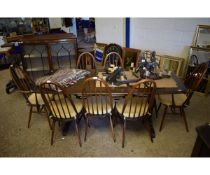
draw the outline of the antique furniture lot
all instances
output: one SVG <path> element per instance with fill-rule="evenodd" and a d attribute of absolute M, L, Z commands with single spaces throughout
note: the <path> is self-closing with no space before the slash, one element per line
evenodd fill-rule
<path fill-rule="evenodd" d="M 162 129 L 165 117 L 169 107 L 171 110 L 173 114 L 177 114 L 175 109 L 179 109 L 180 113 L 179 113 L 184 120 L 185 125 L 187 132 L 189 131 L 185 113 L 184 108 L 188 106 L 191 98 L 194 92 L 195 91 L 196 91 L 201 81 L 207 70 L 208 66 L 208 64 L 204 63 L 202 63 L 185 79 L 184 83 L 187 89 L 186 93 L 176 94 L 173 93 L 169 94 L 165 94 L 159 95 L 159 100 L 160 104 L 158 108 L 159 109 L 161 105 L 164 105 L 165 107 L 164 112 L 161 123 L 159 131 L 163 130 Z"/>
<path fill-rule="evenodd" d="M 32 113 L 41 113 L 42 111 L 46 113 L 47 119 L 50 127 L 51 129 L 51 126 L 49 118 L 42 98 L 40 92 L 37 87 L 33 81 L 24 70 L 20 67 L 16 65 L 12 65 L 11 64 L 10 69 L 11 76 L 13 80 L 18 88 L 18 89 L 23 95 L 26 101 L 26 102 L 30 107 L 29 117 L 28 122 L 28 128 L 30 127 L 30 123 L 32 115 Z"/>
<path fill-rule="evenodd" d="M 119 118 L 119 114 L 116 109 L 116 105 L 122 101 L 118 101 L 120 96 L 122 97 L 128 95 L 132 90 L 132 84 L 135 88 L 135 83 L 140 80 L 131 72 L 133 71 L 123 71 L 130 83 L 118 85 L 108 83 L 103 80 L 103 76 L 104 70 L 99 69 L 96 71 L 95 69 L 91 70 L 73 69 L 66 69 L 66 71 L 61 70 L 56 72 L 52 75 L 46 77 L 37 81 L 38 85 L 43 82 L 50 81 L 55 83 L 56 82 L 63 86 L 62 92 L 66 97 L 70 96 L 68 95 L 75 96 L 81 101 L 83 101 L 83 105 L 86 109 L 85 119 L 86 123 L 85 127 L 85 139 L 86 141 L 88 125 L 90 127 L 89 119 L 92 119 L 92 116 L 102 115 L 100 114 L 105 114 L 109 117 L 113 140 L 115 141 L 115 135 L 113 129 L 113 125 Z M 171 77 L 158 79 L 154 81 L 156 85 L 156 93 L 163 94 L 167 94 L 171 93 L 178 94 L 186 91 L 185 87 L 181 80 L 172 72 Z M 149 131 L 151 140 L 155 139 L 155 132 L 152 126 L 153 126 L 151 118 L 152 113 L 152 109 L 151 104 L 154 108 L 152 101 L 149 105 L 148 112 L 144 113 L 146 116 L 141 115 L 138 119 L 142 119 L 145 123 L 146 128 Z M 109 105 L 109 110 L 105 108 L 105 110 L 99 102 L 107 103 L 107 108 Z M 76 74 L 74 73 L 78 74 L 74 77 L 78 79 L 69 79 L 69 75 Z M 62 131 L 65 132 L 69 126 L 67 122 Z M 122 147 L 123 146 L 125 140 L 123 135 Z M 82 78 L 78 78 L 79 74 L 83 74 Z M 89 94 L 91 98 L 87 101 Z M 118 108 L 119 112 L 122 114 L 119 107 Z M 104 99 L 105 94 L 108 95 Z M 92 78 L 96 76 L 99 78 Z M 83 72 L 77 72 L 81 70 Z M 97 84 L 97 80 L 100 80 Z M 153 92 L 151 95 L 154 96 Z M 89 104 L 89 109 L 87 108 Z M 145 80 L 141 80 L 144 82 Z M 84 83 L 86 80 L 86 84 Z"/>
<path fill-rule="evenodd" d="M 74 121 L 75 126 L 75 130 L 77 135 L 80 147 L 81 147 L 81 143 L 79 129 L 78 125 L 79 121 L 78 119 L 80 114 L 79 113 L 82 109 L 82 103 L 78 100 L 76 98 L 72 99 L 70 95 L 66 96 L 62 91 L 63 87 L 55 83 L 44 83 L 40 85 L 41 94 L 45 104 L 49 112 L 49 118 L 53 120 L 52 124 L 51 139 L 51 145 L 53 145 L 55 127 L 55 123 L 57 122 L 61 122 Z"/>

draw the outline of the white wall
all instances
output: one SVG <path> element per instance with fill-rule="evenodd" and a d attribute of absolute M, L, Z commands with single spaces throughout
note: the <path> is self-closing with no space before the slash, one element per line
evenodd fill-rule
<path fill-rule="evenodd" d="M 192 43 L 194 35 L 196 30 L 196 26 L 200 24 L 206 25 L 210 25 L 210 18 L 131 18 L 130 39 L 130 47 L 134 48 L 154 50 L 160 54 L 165 54 L 187 58 L 189 51 L 189 47 Z"/>
<path fill-rule="evenodd" d="M 116 43 L 122 46 L 125 46 L 125 18 L 95 18 L 96 37 L 96 42 L 101 43 L 108 43 L 106 44 L 112 43 Z"/>

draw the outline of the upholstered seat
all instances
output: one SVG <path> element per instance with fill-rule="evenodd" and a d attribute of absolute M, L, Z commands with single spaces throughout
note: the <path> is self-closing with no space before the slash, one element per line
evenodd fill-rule
<path fill-rule="evenodd" d="M 168 106 L 172 106 L 173 105 L 175 104 L 176 106 L 180 106 L 184 104 L 183 103 L 187 100 L 187 98 L 186 94 L 173 94 L 174 102 L 174 104 L 173 104 L 172 99 L 172 94 L 167 94 L 163 95 L 159 95 L 158 100 L 159 98 L 159 102 Z"/>
<path fill-rule="evenodd" d="M 67 98 L 65 103 L 64 97 L 63 99 L 60 100 L 62 101 L 55 100 L 57 101 L 51 101 L 52 103 L 51 112 L 52 110 L 53 116 L 55 116 L 59 118 L 67 118 L 76 117 L 77 114 L 76 113 L 72 106 L 68 100 Z M 82 102 L 79 100 L 75 98 L 73 99 L 72 99 L 76 108 L 77 112 L 80 112 L 82 109 Z"/>
<path fill-rule="evenodd" d="M 43 99 L 42 98 L 40 93 L 34 93 L 30 94 L 30 96 L 28 97 L 28 101 L 33 105 L 36 105 L 38 102 L 39 105 L 43 105 L 44 103 Z M 37 97 L 37 102 L 36 100 Z"/>
<path fill-rule="evenodd" d="M 123 115 L 123 116 L 127 118 L 130 117 L 128 118 L 133 118 L 138 116 L 139 117 L 145 116 L 148 112 L 148 108 L 149 104 L 144 101 L 138 98 L 133 98 L 133 103 L 137 105 L 136 106 L 134 105 L 133 104 L 130 109 L 130 106 L 131 105 L 126 105 Z M 124 102 L 124 100 L 120 100 L 116 105 L 117 110 L 121 113 L 122 113 Z M 129 114 L 130 112 L 130 116 Z"/>

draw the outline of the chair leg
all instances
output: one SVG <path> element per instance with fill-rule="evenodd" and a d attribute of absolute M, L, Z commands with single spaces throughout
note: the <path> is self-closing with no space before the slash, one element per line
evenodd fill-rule
<path fill-rule="evenodd" d="M 114 132 L 112 118 L 110 114 L 109 116 L 110 122 L 111 132 L 112 130 L 112 135 L 114 142 L 116 141 L 115 134 Z"/>
<path fill-rule="evenodd" d="M 180 108 L 181 116 L 183 117 L 185 125 L 186 131 L 189 132 L 189 130 L 186 118 L 185 112 L 183 107 Z"/>
<path fill-rule="evenodd" d="M 28 128 L 30 128 L 30 124 L 32 113 L 33 106 L 30 106 L 30 109 L 28 122 Z"/>
<path fill-rule="evenodd" d="M 45 105 L 42 105 L 40 109 L 39 108 L 39 112 L 42 112 L 43 108 L 45 111 Z"/>
<path fill-rule="evenodd" d="M 80 133 L 77 122 L 76 121 L 75 119 L 75 126 L 76 134 L 77 134 L 80 147 L 82 146 L 80 137 Z"/>
<path fill-rule="evenodd" d="M 58 121 L 58 126 L 61 127 L 61 123 L 62 122 Z"/>
<path fill-rule="evenodd" d="M 53 145 L 54 135 L 55 125 L 56 121 L 54 120 L 53 120 L 51 134 L 51 145 Z"/>
<path fill-rule="evenodd" d="M 124 119 L 123 123 L 123 127 L 122 140 L 122 148 L 124 148 L 125 141 L 125 137 L 126 123 L 126 119 Z"/>
<path fill-rule="evenodd" d="M 148 125 L 144 124 L 146 123 L 144 121 L 143 123 L 145 127 L 148 131 L 150 135 L 151 142 L 153 142 L 153 140 L 155 137 L 155 131 L 152 123 L 152 119 L 151 116 L 147 116 L 146 119 Z"/>
<path fill-rule="evenodd" d="M 155 110 L 156 118 L 158 118 L 158 111 L 156 99 L 155 98 L 154 104 Z M 161 103 L 160 102 L 160 104 L 161 104 Z"/>
<path fill-rule="evenodd" d="M 164 114 L 163 115 L 161 123 L 159 130 L 159 133 L 162 129 L 163 125 L 166 114 L 168 107 L 169 106 L 165 106 Z"/>
<path fill-rule="evenodd" d="M 85 134 L 84 141 L 86 141 L 87 136 L 88 124 L 89 124 L 87 116 L 85 114 Z"/>
<path fill-rule="evenodd" d="M 50 128 L 52 131 L 52 128 L 50 120 L 46 107 L 43 107 L 44 111 L 45 111 L 48 122 Z"/>
<path fill-rule="evenodd" d="M 157 109 L 157 113 L 158 112 L 161 106 L 161 103 L 160 103 Z"/>
<path fill-rule="evenodd" d="M 40 112 L 40 108 L 38 104 L 37 103 L 36 108 L 37 112 L 39 113 Z"/>

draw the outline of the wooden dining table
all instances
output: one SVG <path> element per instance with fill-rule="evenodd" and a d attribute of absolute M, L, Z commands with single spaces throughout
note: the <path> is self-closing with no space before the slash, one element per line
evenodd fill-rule
<path fill-rule="evenodd" d="M 79 95 L 81 94 L 83 85 L 85 78 L 96 76 L 100 78 L 104 78 L 103 73 L 105 73 L 104 70 L 100 69 L 96 70 L 85 70 L 73 69 L 65 68 L 67 69 L 62 69 L 58 70 L 53 74 L 48 76 L 42 77 L 36 80 L 36 84 L 39 85 L 43 82 L 49 81 L 61 84 L 64 88 L 64 92 L 68 95 L 71 94 L 75 94 Z M 186 88 L 183 82 L 176 74 L 172 72 L 170 76 L 163 77 L 158 79 L 154 80 L 156 83 L 156 93 L 159 94 L 169 94 L 173 93 L 174 94 L 186 92 Z M 113 95 L 125 95 L 127 94 L 134 83 L 140 80 L 140 79 L 135 76 L 132 71 L 125 71 L 122 73 L 126 76 L 127 80 L 127 84 L 125 80 L 124 83 L 120 85 L 110 84 L 108 83 L 109 86 Z M 75 79 L 73 78 L 68 85 L 69 79 L 69 77 L 73 74 L 78 77 Z M 79 74 L 83 74 L 82 76 L 78 78 Z M 67 82 L 66 84 L 63 82 Z M 103 89 L 102 91 L 99 92 L 103 92 Z"/>
<path fill-rule="evenodd" d="M 154 80 L 156 83 L 156 93 L 159 94 L 168 94 L 172 93 L 174 94 L 186 92 L 187 89 L 186 88 L 183 82 L 175 73 L 171 73 L 171 76 L 169 77 L 163 77 L 159 79 Z M 139 81 L 140 79 L 133 75 L 132 71 L 125 71 L 124 74 L 126 75 L 128 82 L 120 85 L 110 84 L 108 83 L 109 86 L 113 95 L 113 96 L 118 95 L 124 95 L 128 94 L 129 91 L 132 86 L 135 82 Z M 64 88 L 64 92 L 67 94 L 74 94 L 81 95 L 83 84 L 83 83 L 85 79 L 82 79 L 76 82 L 76 83 Z M 86 77 L 86 78 L 89 77 L 96 76 L 100 78 L 103 78 L 103 75 L 101 75 L 105 72 L 102 70 L 96 70 L 98 71 L 92 70 Z M 129 83 L 129 82 L 133 82 L 133 83 Z M 99 91 L 102 92 L 104 91 Z"/>

